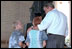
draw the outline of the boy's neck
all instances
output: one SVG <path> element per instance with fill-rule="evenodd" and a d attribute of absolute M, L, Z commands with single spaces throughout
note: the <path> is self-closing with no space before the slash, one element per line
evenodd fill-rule
<path fill-rule="evenodd" d="M 17 31 L 21 30 L 17 28 L 14 30 L 19 30 Z"/>

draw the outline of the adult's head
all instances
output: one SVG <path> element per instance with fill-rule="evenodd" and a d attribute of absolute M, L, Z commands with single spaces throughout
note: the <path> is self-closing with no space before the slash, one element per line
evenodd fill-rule
<path fill-rule="evenodd" d="M 53 9 L 54 9 L 54 7 L 53 3 L 49 2 L 50 3 L 45 4 L 43 8 L 45 12 L 46 13 L 47 13 Z"/>

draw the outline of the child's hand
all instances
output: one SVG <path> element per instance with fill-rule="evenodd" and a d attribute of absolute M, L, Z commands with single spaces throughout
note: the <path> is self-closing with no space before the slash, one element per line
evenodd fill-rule
<path fill-rule="evenodd" d="M 19 42 L 19 46 L 22 47 L 23 45 L 23 43 L 21 42 Z"/>

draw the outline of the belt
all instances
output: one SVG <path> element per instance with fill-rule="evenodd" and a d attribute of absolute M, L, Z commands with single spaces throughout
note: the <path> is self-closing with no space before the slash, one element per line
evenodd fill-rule
<path fill-rule="evenodd" d="M 55 35 L 50 33 L 49 33 L 48 35 Z"/>
<path fill-rule="evenodd" d="M 58 36 L 62 36 L 65 37 L 62 35 L 52 34 L 50 33 L 47 35 L 53 35 Z"/>

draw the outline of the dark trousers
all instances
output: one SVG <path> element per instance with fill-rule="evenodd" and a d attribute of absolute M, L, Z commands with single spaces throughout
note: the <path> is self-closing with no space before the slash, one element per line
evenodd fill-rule
<path fill-rule="evenodd" d="M 46 48 L 64 48 L 65 38 L 65 37 L 60 35 L 48 34 L 48 38 Z"/>

